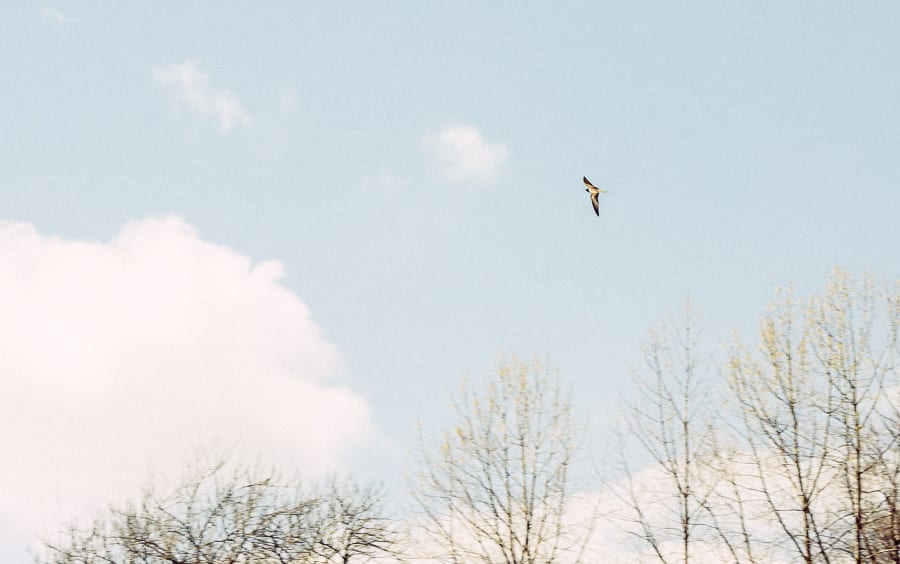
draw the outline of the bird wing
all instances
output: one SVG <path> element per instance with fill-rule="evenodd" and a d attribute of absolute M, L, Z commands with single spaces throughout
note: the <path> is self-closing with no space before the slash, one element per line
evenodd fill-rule
<path fill-rule="evenodd" d="M 598 193 L 591 193 L 590 198 L 591 196 L 591 202 L 596 215 L 599 217 L 599 210 Z"/>
<path fill-rule="evenodd" d="M 586 186 L 590 188 L 596 188 L 586 177 L 583 177 L 583 181 Z"/>

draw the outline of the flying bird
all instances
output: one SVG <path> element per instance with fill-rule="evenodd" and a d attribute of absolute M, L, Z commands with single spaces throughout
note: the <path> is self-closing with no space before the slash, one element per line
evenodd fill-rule
<path fill-rule="evenodd" d="M 589 193 L 592 205 L 596 215 L 599 217 L 599 204 L 598 197 L 600 193 L 607 193 L 608 191 L 599 188 L 593 185 L 586 177 L 583 177 L 583 181 L 586 187 L 585 191 Z"/>

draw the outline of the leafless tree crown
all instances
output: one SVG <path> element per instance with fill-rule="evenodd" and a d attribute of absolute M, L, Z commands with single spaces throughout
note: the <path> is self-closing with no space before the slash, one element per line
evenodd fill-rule
<path fill-rule="evenodd" d="M 566 524 L 565 513 L 570 494 L 570 472 L 576 450 L 576 427 L 568 397 L 561 392 L 556 374 L 548 371 L 538 362 L 529 365 L 511 356 L 503 359 L 494 371 L 479 378 L 465 380 L 454 403 L 455 423 L 436 444 L 421 444 L 419 465 L 410 485 L 421 510 L 421 546 L 428 557 L 440 562 L 530 564 L 554 562 L 563 554 L 577 551 L 581 537 Z"/>
<path fill-rule="evenodd" d="M 900 562 L 900 382 L 897 369 L 900 320 L 900 282 L 879 289 L 872 276 L 855 277 L 836 269 L 822 294 L 800 301 L 791 290 L 783 291 L 761 319 L 758 345 L 751 347 L 736 335 L 729 346 L 721 374 L 728 385 L 714 434 L 705 413 L 703 388 L 696 385 L 691 341 L 682 339 L 676 349 L 684 352 L 682 364 L 668 362 L 669 342 L 656 333 L 649 343 L 648 375 L 639 382 L 643 398 L 632 410 L 630 429 L 650 455 L 662 479 L 655 480 L 655 502 L 666 502 L 673 521 L 660 520 L 661 513 L 648 514 L 646 502 L 626 487 L 635 532 L 662 562 L 689 562 L 695 554 L 717 549 L 722 558 L 740 562 Z M 682 549 L 675 552 L 665 543 L 678 535 Z M 682 325 L 682 337 L 690 326 Z"/>
<path fill-rule="evenodd" d="M 245 468 L 232 471 L 222 462 L 193 475 L 169 492 L 149 487 L 140 500 L 121 509 L 111 509 L 85 528 L 72 526 L 60 542 L 49 542 L 36 561 L 48 564 L 280 564 L 367 562 L 393 552 L 395 539 L 394 525 L 385 517 L 382 493 L 378 487 L 361 487 L 350 481 L 333 480 L 327 487 L 304 488 L 295 480 L 282 480 L 276 473 L 251 471 Z"/>

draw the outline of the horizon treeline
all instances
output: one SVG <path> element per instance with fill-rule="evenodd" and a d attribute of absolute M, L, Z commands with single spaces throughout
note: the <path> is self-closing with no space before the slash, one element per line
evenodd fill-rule
<path fill-rule="evenodd" d="M 222 564 L 410 562 L 538 564 L 611 561 L 622 558 L 670 563 L 709 562 L 900 563 L 900 279 L 887 283 L 835 269 L 821 293 L 799 298 L 791 288 L 780 289 L 760 319 L 758 336 L 750 341 L 738 335 L 720 336 L 721 351 L 705 350 L 701 315 L 688 303 L 680 314 L 651 329 L 641 347 L 643 365 L 632 373 L 631 395 L 600 434 L 602 453 L 588 453 L 588 430 L 554 368 L 506 353 L 491 371 L 465 379 L 451 401 L 454 418 L 439 434 L 420 430 L 405 471 L 412 508 L 400 519 L 381 485 L 366 485 L 347 478 L 316 482 L 218 457 L 200 461 L 174 486 L 149 485 L 140 497 L 110 507 L 88 523 L 75 523 L 35 549 L 35 562 L 43 564 Z M 587 484 L 577 466 L 592 455 L 603 464 Z"/>

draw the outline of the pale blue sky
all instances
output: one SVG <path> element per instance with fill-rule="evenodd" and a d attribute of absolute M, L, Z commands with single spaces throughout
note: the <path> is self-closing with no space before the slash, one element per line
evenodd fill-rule
<path fill-rule="evenodd" d="M 6 4 L 0 22 L 0 218 L 31 223 L 40 233 L 69 239 L 109 241 L 128 221 L 177 214 L 203 238 L 259 261 L 277 259 L 285 268 L 284 284 L 297 295 L 347 365 L 343 383 L 369 402 L 378 432 L 397 449 L 383 456 L 376 474 L 397 475 L 418 418 L 435 426 L 448 418 L 447 395 L 463 373 L 489 369 L 501 349 L 550 358 L 576 393 L 579 408 L 602 415 L 639 357 L 640 340 L 647 328 L 690 295 L 703 309 L 714 341 L 734 327 L 751 331 L 775 284 L 794 283 L 802 294 L 818 289 L 833 266 L 895 277 L 900 251 L 900 4 L 667 2 L 408 2 L 152 3 L 67 2 Z M 425 141 L 453 125 L 475 127 L 487 144 L 504 145 L 507 157 L 485 178 L 447 178 Z M 214 91 L 230 91 L 252 123 L 222 132 L 213 113 L 202 115 L 153 73 L 192 61 Z M 582 174 L 610 190 L 595 218 L 581 183 Z"/>

